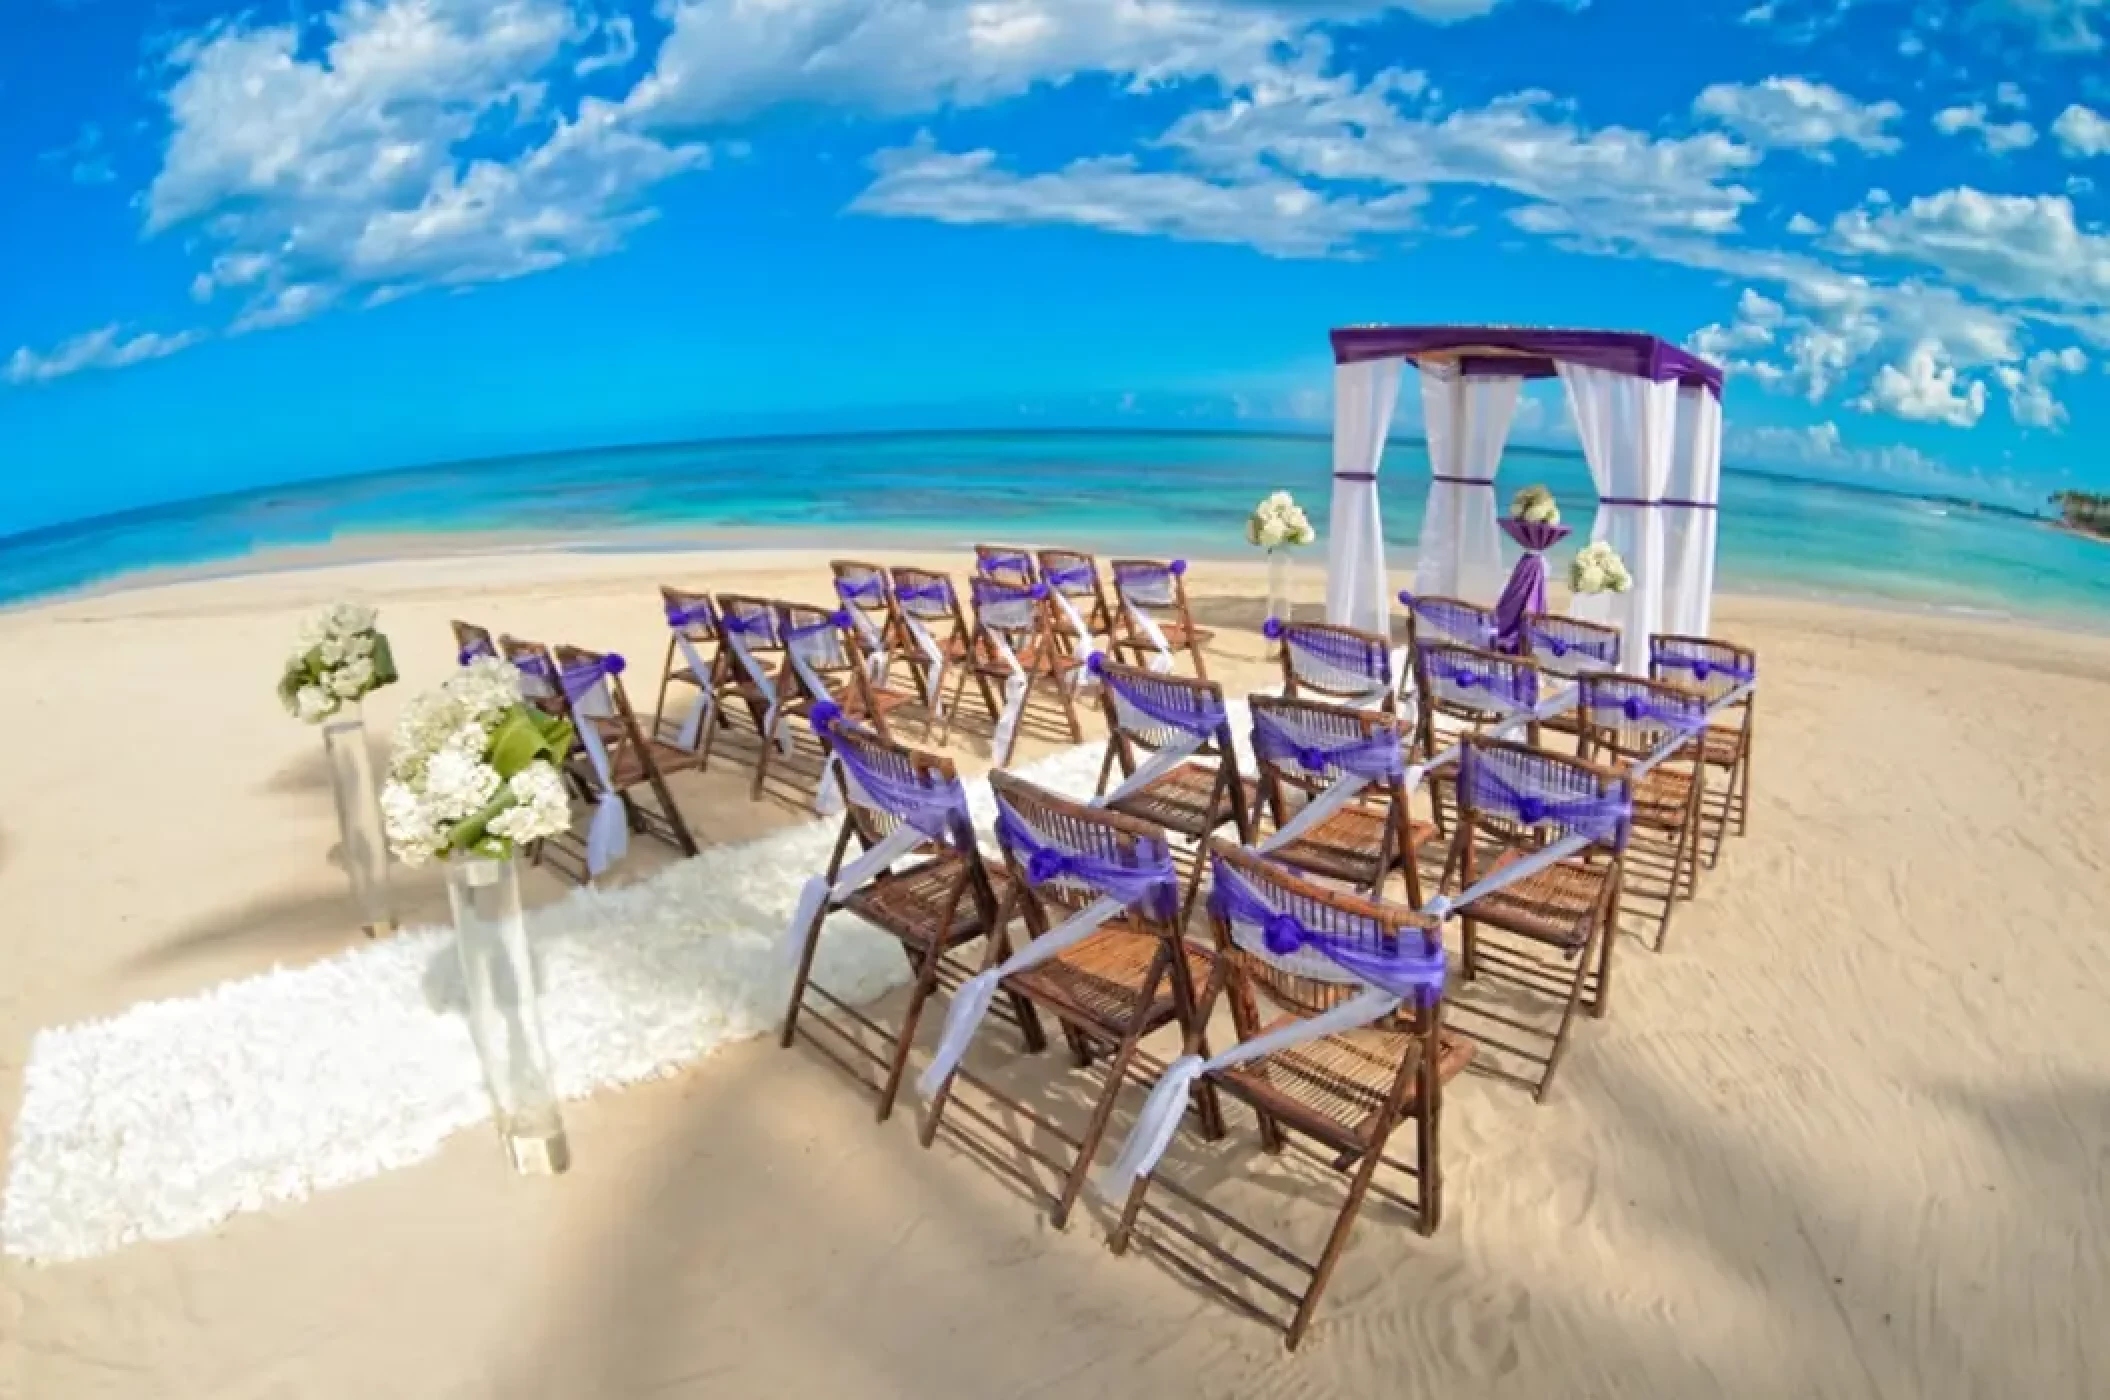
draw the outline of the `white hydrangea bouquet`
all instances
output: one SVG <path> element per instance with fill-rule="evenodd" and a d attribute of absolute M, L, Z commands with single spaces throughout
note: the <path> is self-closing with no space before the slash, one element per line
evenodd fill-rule
<path fill-rule="evenodd" d="M 1272 551 L 1287 547 L 1307 545 L 1315 541 L 1316 533 L 1304 512 L 1287 492 L 1277 491 L 1259 503 L 1249 517 L 1245 533 L 1249 543 Z"/>
<path fill-rule="evenodd" d="M 437 689 L 413 699 L 399 722 L 381 806 L 388 842 L 400 860 L 411 867 L 458 852 L 503 861 L 520 846 L 565 832 L 571 823 L 570 803 L 559 769 L 574 741 L 573 725 L 523 703 L 520 672 L 504 660 L 483 657 L 467 665 Z"/>
<path fill-rule="evenodd" d="M 304 621 L 297 636 L 295 650 L 286 662 L 278 686 L 278 696 L 288 713 L 305 722 L 317 725 L 375 690 L 395 682 L 398 678 L 387 638 L 376 629 L 376 609 L 362 604 L 340 603 Z"/>
<path fill-rule="evenodd" d="M 1625 593 L 1632 588 L 1632 578 L 1623 560 L 1608 542 L 1598 541 L 1584 546 L 1571 562 L 1569 580 L 1571 590 L 1576 594 Z"/>
<path fill-rule="evenodd" d="M 1516 493 L 1512 502 L 1511 518 L 1534 524 L 1560 525 L 1561 519 L 1556 499 L 1545 485 L 1531 485 Z"/>

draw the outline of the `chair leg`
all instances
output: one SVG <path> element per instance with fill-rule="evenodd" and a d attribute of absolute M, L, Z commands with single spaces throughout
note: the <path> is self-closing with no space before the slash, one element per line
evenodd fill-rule
<path fill-rule="evenodd" d="M 1557 1069 L 1565 1054 L 1576 1011 L 1582 1000 L 1584 988 L 1592 963 L 1598 959 L 1598 936 L 1594 936 L 1578 955 L 1576 969 L 1549 1055 L 1546 1067 L 1534 1092 L 1534 1101 L 1543 1104 L 1547 1099 Z"/>
<path fill-rule="evenodd" d="M 1050 1214 L 1050 1223 L 1058 1230 L 1063 1229 L 1090 1172 L 1100 1143 L 1141 1036 L 1146 1011 L 1155 994 L 1157 984 L 1163 975 L 1161 953 L 1153 975 L 1146 978 L 1144 997 L 1123 1040 L 1108 1065 L 1105 1086 L 1080 1142 L 1077 1158 L 1066 1180 L 1060 1198 Z"/>
<path fill-rule="evenodd" d="M 1310 1285 L 1300 1302 L 1285 1339 L 1286 1349 L 1294 1351 L 1303 1337 L 1351 1232 L 1382 1155 L 1383 1134 L 1380 1134 L 1370 1151 L 1365 1152 L 1351 1183 L 1348 1195 L 1322 1254 Z"/>
<path fill-rule="evenodd" d="M 1591 999 L 1589 1010 L 1593 1018 L 1602 1019 L 1608 1015 L 1614 948 L 1619 936 L 1619 913 L 1623 888 L 1623 867 L 1615 870 L 1605 904 L 1598 915 L 1598 981 L 1596 995 Z"/>
<path fill-rule="evenodd" d="M 1740 756 L 1736 787 L 1738 798 L 1736 806 L 1736 834 L 1741 837 L 1747 833 L 1750 804 L 1751 740 L 1747 732 Z"/>
<path fill-rule="evenodd" d="M 1140 1212 L 1151 1181 L 1151 1176 L 1146 1175 L 1139 1178 L 1133 1183 L 1124 1206 L 1122 1215 L 1115 1229 L 1110 1234 L 1108 1243 L 1110 1251 L 1117 1256 L 1126 1253 L 1131 1239 L 1135 1222 Z"/>
<path fill-rule="evenodd" d="M 895 1104 L 923 1009 L 936 984 L 938 964 L 943 950 L 934 938 L 920 966 L 877 1106 L 876 1120 L 883 1123 L 888 1120 Z"/>
<path fill-rule="evenodd" d="M 816 956 L 821 930 L 829 911 L 828 902 L 824 901 L 802 934 L 804 945 L 795 974 L 780 1034 L 780 1046 L 787 1049 L 793 1044 L 797 1020 Z"/>
<path fill-rule="evenodd" d="M 761 726 L 762 732 L 756 772 L 751 784 L 750 800 L 760 800 L 778 733 L 785 719 L 784 713 L 780 708 L 774 722 Z"/>

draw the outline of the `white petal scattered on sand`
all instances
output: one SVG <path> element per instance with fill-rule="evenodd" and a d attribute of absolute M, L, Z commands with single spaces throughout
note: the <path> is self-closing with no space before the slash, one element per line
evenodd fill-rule
<path fill-rule="evenodd" d="M 456 977 L 451 931 L 426 927 L 313 964 L 223 984 L 188 998 L 140 1004 L 108 1020 L 40 1031 L 31 1049 L 0 1226 L 6 1254 L 50 1263 L 92 1257 L 140 1240 L 171 1239 L 204 1231 L 235 1214 L 288 1202 L 430 1158 L 449 1135 L 489 1120 L 489 1107 L 467 1026 L 451 1006 Z M 824 868 L 837 825 L 825 820 L 739 846 L 711 848 L 636 885 L 605 892 L 584 888 L 528 917 L 543 981 L 544 1020 L 561 1093 L 569 1099 L 667 1074 L 779 1023 L 789 980 L 777 946 L 803 880 Z M 839 918 L 823 941 L 816 975 L 840 996 L 869 1001 L 905 977 L 898 948 L 872 928 Z M 1088 793 L 1104 751 L 1088 744 L 1021 769 L 1021 775 L 1063 792 Z M 986 781 L 969 787 L 979 829 L 994 818 Z"/>

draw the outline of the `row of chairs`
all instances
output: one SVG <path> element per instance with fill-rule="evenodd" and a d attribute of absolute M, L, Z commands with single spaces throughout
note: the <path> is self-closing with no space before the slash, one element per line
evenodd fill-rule
<path fill-rule="evenodd" d="M 1368 1192 L 1409 1207 L 1424 1234 L 1441 1218 L 1441 1089 L 1483 1045 L 1529 1055 L 1488 1030 L 1461 1034 L 1444 1021 L 1442 926 L 1453 910 L 1462 918 L 1464 980 L 1498 979 L 1541 992 L 1560 1007 L 1532 1089 L 1549 1090 L 1578 1010 L 1605 1015 L 1633 828 L 1643 823 L 1656 774 L 1683 763 L 1689 779 L 1677 821 L 1681 844 L 1696 820 L 1702 734 L 1743 695 L 1606 672 L 1582 673 L 1557 705 L 1533 660 L 1437 640 L 1409 647 L 1418 716 L 1402 716 L 1394 683 L 1374 705 L 1311 694 L 1295 629 L 1283 629 L 1285 695 L 1251 697 L 1253 776 L 1241 773 L 1219 685 L 1095 659 L 1109 737 L 1093 802 L 1072 802 L 996 772 L 998 867 L 985 861 L 950 760 L 902 746 L 828 709 L 813 717 L 849 796 L 834 856 L 793 921 L 800 964 L 781 1033 L 786 1046 L 801 1034 L 848 1069 L 864 1054 L 882 1120 L 893 1110 L 925 1005 L 945 987 L 955 996 L 926 1088 L 922 1141 L 935 1140 L 958 1073 L 1043 1132 L 1011 1143 L 1061 1176 L 1050 1217 L 1060 1227 L 1076 1204 L 1124 1081 L 1154 1090 L 1123 1163 L 1133 1168 L 1111 1247 L 1149 1240 L 1205 1283 L 1204 1271 L 1176 1255 L 1180 1240 L 1285 1302 L 1288 1345 L 1299 1342 Z M 1220 1095 L 1246 1104 L 1270 1153 L 1301 1137 L 1350 1179 L 1347 1197 L 1317 1261 L 1308 1261 L 1169 1179 L 1160 1183 L 1194 1211 L 1297 1275 L 1288 1287 L 1175 1214 L 1150 1204 L 1154 1158 L 1135 1143 L 1190 1109 L 1205 1139 L 1224 1133 Z M 1012 1020 L 1029 1052 L 1046 1046 L 1043 1015 L 1056 1018 L 1078 1066 L 1107 1062 L 1081 1139 L 957 1066 L 984 1007 Z M 916 974 L 900 1027 L 883 1028 L 812 981 L 813 956 L 826 918 L 846 909 L 900 939 Z M 1417 770 L 1448 776 L 1432 814 L 1455 823 L 1432 896 L 1421 890 L 1420 847 L 1439 833 L 1409 809 Z M 1184 1044 L 1185 1080 L 1140 1050 L 1143 1037 L 1175 1026 Z M 1541 748 L 1541 712 L 1574 715 L 1575 754 Z M 1237 1045 L 1212 1058 L 1207 1027 L 1217 998 L 1228 996 Z M 1361 997 L 1404 967 L 1414 992 L 1360 1017 Z M 1210 889 L 1210 943 L 1186 937 L 1204 880 Z M 1374 1179 L 1382 1161 L 1417 1181 L 1412 1201 Z M 1395 1128 L 1416 1124 L 1412 1163 L 1385 1155 Z M 979 940 L 986 947 L 978 973 L 956 955 Z M 1236 1288 L 1218 1291 L 1250 1311 L 1254 1300 Z M 1051 1140 L 1071 1144 L 1068 1160 L 1049 1156 Z M 1330 628 L 1326 640 L 1370 641 Z M 1001 1124 L 961 1104 L 986 1129 Z"/>

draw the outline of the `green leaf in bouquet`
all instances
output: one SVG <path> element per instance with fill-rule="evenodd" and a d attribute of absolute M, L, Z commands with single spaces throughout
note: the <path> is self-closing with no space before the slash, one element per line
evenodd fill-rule
<path fill-rule="evenodd" d="M 373 645 L 371 660 L 373 671 L 373 679 L 370 689 L 376 689 L 395 683 L 399 677 L 388 638 L 377 630 L 372 633 Z"/>
<path fill-rule="evenodd" d="M 446 846 L 451 850 L 468 851 L 477 850 L 480 843 L 489 840 L 503 841 L 504 838 L 490 836 L 487 831 L 490 822 L 516 803 L 510 792 L 501 789 L 500 793 L 478 811 L 449 829 Z"/>
<path fill-rule="evenodd" d="M 515 707 L 504 714 L 492 730 L 489 751 L 489 761 L 502 779 L 509 780 L 542 755 L 547 744 L 544 734 L 531 712 L 523 707 Z"/>

